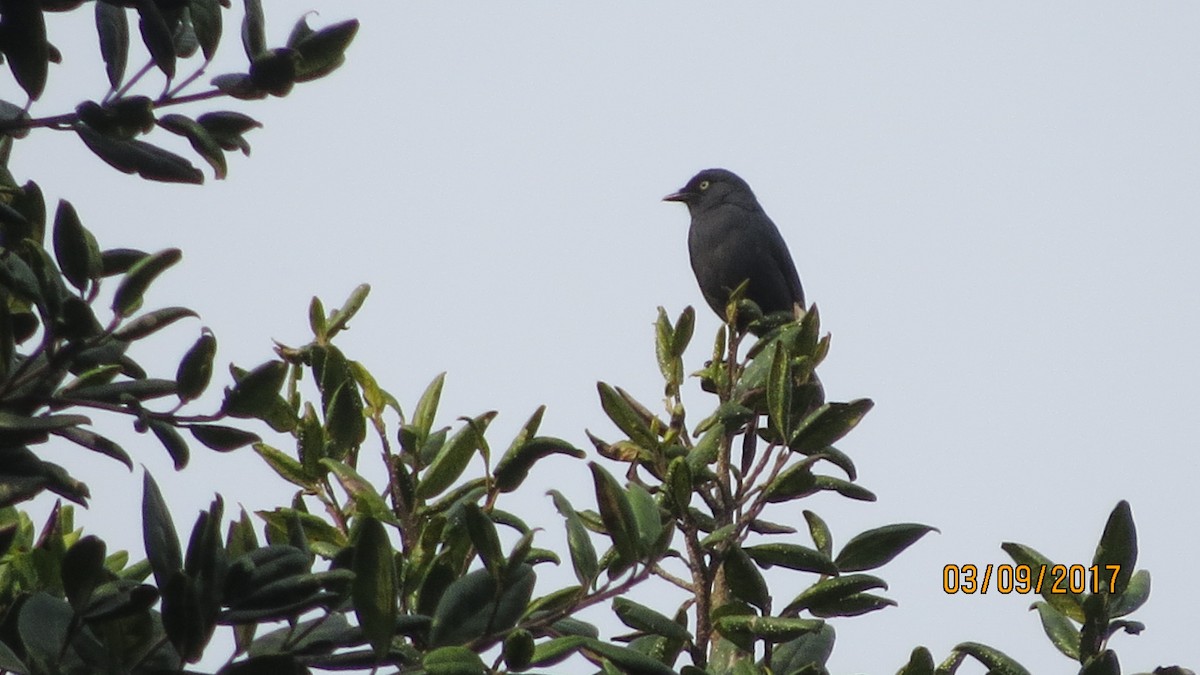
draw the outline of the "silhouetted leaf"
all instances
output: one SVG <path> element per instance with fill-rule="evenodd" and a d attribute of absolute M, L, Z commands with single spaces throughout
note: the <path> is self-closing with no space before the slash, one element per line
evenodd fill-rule
<path fill-rule="evenodd" d="M 93 235 L 82 224 L 73 206 L 65 200 L 60 200 L 55 216 L 53 234 L 53 242 L 56 259 L 64 277 L 77 289 L 84 290 L 89 282 L 99 278 L 102 270 L 100 249 Z"/>
<path fill-rule="evenodd" d="M 176 373 L 177 393 L 182 402 L 190 401 L 200 396 L 207 387 L 211 379 L 213 363 L 215 357 L 217 344 L 215 336 L 205 327 L 201 335 L 185 354 L 178 367 Z"/>
<path fill-rule="evenodd" d="M 208 448 L 220 452 L 228 452 L 260 441 L 261 439 L 257 434 L 232 427 L 212 424 L 192 424 L 187 427 L 194 437 Z"/>
<path fill-rule="evenodd" d="M 928 649 L 924 647 L 916 647 L 911 653 L 909 661 L 897 673 L 897 675 L 935 675 L 935 668 L 932 656 Z"/>
<path fill-rule="evenodd" d="M 590 587 L 598 574 L 598 564 L 597 555 L 582 519 L 563 495 L 554 489 L 549 492 L 559 513 L 564 517 L 567 534 L 568 549 L 571 556 L 573 567 L 577 578 L 584 587 Z"/>
<path fill-rule="evenodd" d="M 416 493 L 418 498 L 426 499 L 439 495 L 458 479 L 477 450 L 481 448 L 483 443 L 482 434 L 497 413 L 492 410 L 471 420 L 448 440 L 421 476 L 417 484 Z"/>
<path fill-rule="evenodd" d="M 43 92 L 47 77 L 50 53 L 42 10 L 38 3 L 27 0 L 1 0 L 0 5 L 0 33 L 3 37 L 3 53 L 17 82 L 30 98 L 36 100 Z"/>
<path fill-rule="evenodd" d="M 141 1 L 136 4 L 136 8 L 139 14 L 139 29 L 143 42 L 151 56 L 154 63 L 169 79 L 174 77 L 176 68 L 176 56 L 174 43 L 171 30 L 157 4 L 152 1 Z"/>
<path fill-rule="evenodd" d="M 182 569 L 183 563 L 180 543 L 170 513 L 159 489 L 148 471 L 144 477 L 144 491 L 142 507 L 143 539 L 146 553 L 158 587 L 162 589 L 174 574 Z"/>
<path fill-rule="evenodd" d="M 186 137 L 194 150 L 204 158 L 214 170 L 215 178 L 222 179 L 226 177 L 227 171 L 227 165 L 222 147 L 214 137 L 201 125 L 196 121 L 179 114 L 162 115 L 158 120 L 158 125 L 173 133 Z"/>
<path fill-rule="evenodd" d="M 862 418 L 874 405 L 870 399 L 858 399 L 845 403 L 828 403 L 823 405 L 804 419 L 798 426 L 788 444 L 792 450 L 806 454 L 818 453 L 827 446 L 831 445 L 844 436 L 858 424 Z"/>
<path fill-rule="evenodd" d="M 770 609 L 771 597 L 770 591 L 763 576 L 747 554 L 737 544 L 729 546 L 726 551 L 722 566 L 727 584 L 735 597 L 766 612 Z"/>
<path fill-rule="evenodd" d="M 127 272 L 116 290 L 112 304 L 113 311 L 119 316 L 128 316 L 141 306 L 144 293 L 153 281 L 164 271 L 182 258 L 182 253 L 179 249 L 171 248 L 160 251 L 138 261 Z"/>
<path fill-rule="evenodd" d="M 115 459 L 126 465 L 131 471 L 133 467 L 131 459 L 126 451 L 115 442 L 94 432 L 76 427 L 68 427 L 54 430 L 51 432 L 82 446 Z"/>
<path fill-rule="evenodd" d="M 495 482 L 498 490 L 502 492 L 511 492 L 517 489 L 527 476 L 529 471 L 536 462 L 553 454 L 565 454 L 582 460 L 586 455 L 584 451 L 561 439 L 550 437 L 535 437 L 516 448 L 508 451 L 497 465 L 494 471 Z"/>
<path fill-rule="evenodd" d="M 1138 550 L 1136 529 L 1128 502 L 1122 499 L 1111 512 L 1093 557 L 1093 565 L 1099 567 L 1101 585 L 1114 595 L 1118 595 L 1124 592 L 1136 567 Z M 1112 588 L 1107 588 L 1112 577 L 1111 570 L 1113 565 L 1118 566 L 1115 583 Z"/>
<path fill-rule="evenodd" d="M 344 21 L 315 31 L 309 30 L 306 23 L 307 17 L 302 17 L 290 36 L 287 46 L 295 49 L 299 56 L 295 77 L 295 82 L 303 82 L 323 77 L 342 65 L 345 59 L 344 53 L 354 38 L 360 23 L 355 19 Z"/>
<path fill-rule="evenodd" d="M 231 388 L 226 389 L 222 410 L 231 416 L 244 418 L 262 417 L 270 413 L 275 404 L 287 373 L 288 365 L 281 361 L 268 361 L 248 372 Z"/>
<path fill-rule="evenodd" d="M 198 317 L 197 312 L 185 307 L 168 307 L 144 314 L 125 324 L 113 334 L 115 338 L 125 341 L 136 341 L 154 333 L 163 328 L 183 318 L 190 317 Z"/>
<path fill-rule="evenodd" d="M 124 140 L 109 138 L 84 125 L 76 125 L 74 129 L 90 150 L 115 169 L 127 174 L 136 173 L 145 179 L 166 182 L 201 184 L 204 179 L 202 172 L 184 158 L 166 150 L 142 141 L 131 139 Z"/>
<path fill-rule="evenodd" d="M 188 0 L 188 7 L 192 25 L 195 35 L 206 61 L 212 61 L 219 43 L 222 32 L 222 15 L 219 0 Z"/>
<path fill-rule="evenodd" d="M 614 575 L 634 564 L 640 557 L 637 523 L 631 505 L 625 492 L 613 477 L 605 469 L 595 462 L 589 462 L 589 468 L 592 473 L 596 496 L 602 522 L 618 554 L 619 561 L 611 570 Z"/>
<path fill-rule="evenodd" d="M 95 21 L 99 38 L 101 54 L 106 66 L 106 73 L 111 87 L 116 90 L 123 81 L 127 62 L 129 46 L 129 27 L 125 8 L 102 0 L 95 2 Z"/>

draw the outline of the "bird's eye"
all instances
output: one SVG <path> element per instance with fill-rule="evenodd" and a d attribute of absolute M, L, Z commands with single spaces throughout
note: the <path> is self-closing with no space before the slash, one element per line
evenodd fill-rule
<path fill-rule="evenodd" d="M 700 190 L 707 190 L 710 186 L 710 181 L 706 180 L 704 180 L 699 183 L 699 186 L 698 186 Z"/>

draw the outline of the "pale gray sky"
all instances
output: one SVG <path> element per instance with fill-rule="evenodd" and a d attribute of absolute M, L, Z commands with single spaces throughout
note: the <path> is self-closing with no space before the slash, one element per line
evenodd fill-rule
<path fill-rule="evenodd" d="M 231 161 L 229 180 L 198 187 L 151 185 L 109 170 L 71 135 L 42 131 L 18 146 L 11 166 L 18 179 L 36 178 L 50 198 L 70 198 L 103 246 L 182 247 L 186 259 L 153 289 L 148 305 L 193 305 L 219 337 L 221 361 L 252 365 L 270 356 L 271 338 L 296 345 L 307 338 L 306 307 L 313 293 L 335 306 L 360 281 L 375 289 L 343 346 L 409 407 L 436 372 L 449 371 L 443 420 L 498 408 L 491 442 L 502 447 L 538 403 L 549 405 L 544 431 L 587 446 L 584 428 L 615 437 L 596 401 L 595 380 L 612 381 L 652 404 L 661 391 L 651 342 L 655 308 L 696 305 L 700 318 L 687 366 L 700 368 L 716 327 L 687 266 L 685 209 L 658 201 L 701 168 L 724 166 L 747 178 L 789 243 L 810 299 L 817 302 L 834 344 L 821 376 L 832 399 L 873 397 L 878 406 L 843 444 L 878 503 L 812 500 L 841 543 L 863 528 L 914 520 L 941 528 L 881 571 L 900 606 L 857 619 L 838 620 L 834 672 L 893 673 L 921 643 L 941 659 L 956 642 L 973 639 L 1003 650 L 1037 673 L 1075 671 L 1046 641 L 1028 595 L 947 596 L 940 590 L 943 565 L 1008 563 L 999 543 L 1019 540 L 1064 563 L 1088 563 L 1108 512 L 1119 499 L 1129 499 L 1139 528 L 1140 560 L 1155 579 L 1142 636 L 1113 638 L 1126 672 L 1200 663 L 1191 599 L 1200 520 L 1192 493 L 1200 472 L 1197 450 L 1200 204 L 1200 7 L 1186 2 L 834 3 L 615 3 L 435 4 L 266 0 L 270 40 L 281 44 L 300 12 L 315 8 L 314 25 L 356 16 L 363 22 L 344 69 L 279 101 L 203 105 L 244 111 L 267 124 L 248 136 L 254 156 Z M 173 476 L 164 452 L 147 437 L 133 452 L 163 484 L 183 529 L 217 491 L 253 510 L 291 497 L 250 452 L 220 456 L 196 448 L 191 468 Z M 55 21 L 50 34 L 69 62 L 52 70 L 52 87 L 35 114 L 73 109 L 83 80 L 91 97 L 104 95 L 89 16 Z M 107 461 L 87 474 L 100 507 L 80 518 L 93 532 L 136 547 L 135 521 L 141 480 Z M 563 538 L 543 489 L 552 484 L 586 505 L 591 488 L 585 465 L 553 458 L 512 509 L 545 527 L 547 545 Z M 158 341 L 165 369 L 196 334 L 194 324 Z M 241 68 L 240 45 L 232 38 L 212 74 Z M 709 401 L 692 382 L 692 419 L 703 418 Z M 777 585 L 776 596 L 790 598 L 802 585 Z M 798 511 L 775 519 L 802 523 Z"/>

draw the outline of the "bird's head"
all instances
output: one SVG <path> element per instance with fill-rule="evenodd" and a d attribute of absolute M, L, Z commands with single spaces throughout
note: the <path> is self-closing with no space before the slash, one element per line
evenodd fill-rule
<path fill-rule="evenodd" d="M 692 213 L 699 212 L 723 203 L 735 203 L 751 208 L 757 205 L 757 201 L 748 184 L 736 174 L 724 169 L 707 169 L 697 174 L 681 189 L 664 197 L 663 201 L 674 201 L 686 204 Z"/>

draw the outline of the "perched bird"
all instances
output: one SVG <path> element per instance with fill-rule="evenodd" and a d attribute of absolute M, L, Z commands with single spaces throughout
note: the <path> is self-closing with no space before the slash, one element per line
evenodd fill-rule
<path fill-rule="evenodd" d="M 798 317 L 803 316 L 806 305 L 803 290 L 793 260 L 779 231 L 764 211 L 747 183 L 732 172 L 722 169 L 707 169 L 697 174 L 680 190 L 664 197 L 664 201 L 682 202 L 687 206 L 691 217 L 688 244 L 691 264 L 702 293 L 709 306 L 724 320 L 731 292 L 748 279 L 745 298 L 756 303 L 765 314 L 787 311 Z"/>

